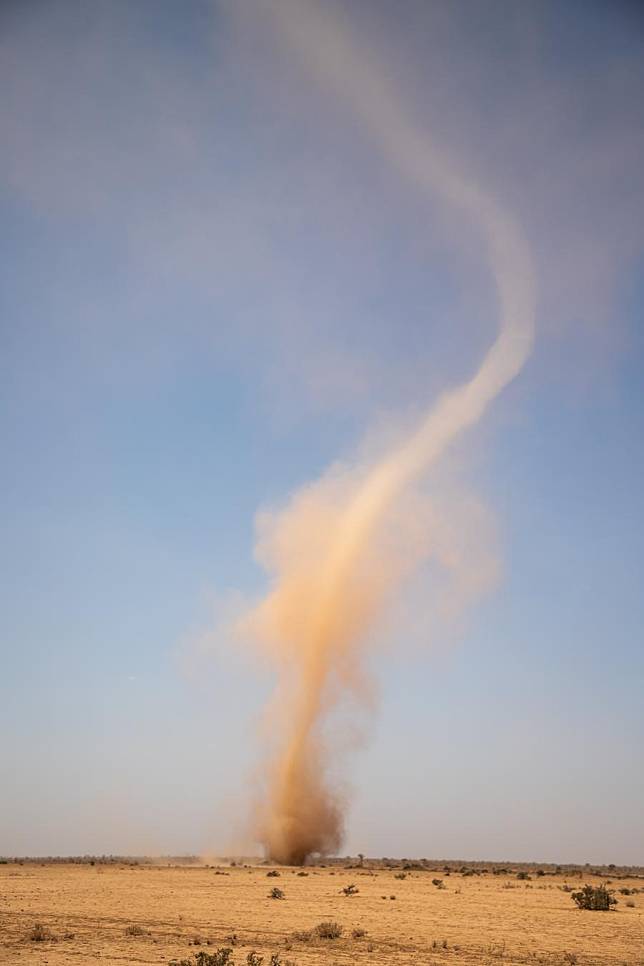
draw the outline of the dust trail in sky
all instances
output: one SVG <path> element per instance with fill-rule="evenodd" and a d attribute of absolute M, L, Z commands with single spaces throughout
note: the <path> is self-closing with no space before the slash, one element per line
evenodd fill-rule
<path fill-rule="evenodd" d="M 271 726 L 280 735 L 270 765 L 265 799 L 260 811 L 258 835 L 271 859 L 287 863 L 301 863 L 311 854 L 337 850 L 342 842 L 344 807 L 328 774 L 335 750 L 322 736 L 327 715 L 346 695 L 360 695 L 365 685 L 361 665 L 363 644 L 402 581 L 417 567 L 422 551 L 414 539 L 405 545 L 399 523 L 414 489 L 462 432 L 478 422 L 493 399 L 521 370 L 532 346 L 535 308 L 535 281 L 530 250 L 519 226 L 502 206 L 433 143 L 431 133 L 420 129 L 385 75 L 322 4 L 299 0 L 271 0 L 266 6 L 282 39 L 320 83 L 362 122 L 365 137 L 421 195 L 439 195 L 460 209 L 480 236 L 496 283 L 499 311 L 499 334 L 471 379 L 439 397 L 410 435 L 380 460 L 340 473 L 334 471 L 295 494 L 284 511 L 262 515 L 258 555 L 273 577 L 271 590 L 244 622 L 275 660 L 280 673 L 279 694 L 280 722 Z"/>

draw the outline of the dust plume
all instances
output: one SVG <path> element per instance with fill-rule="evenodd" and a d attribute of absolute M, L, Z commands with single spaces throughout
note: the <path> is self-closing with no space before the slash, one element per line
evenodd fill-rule
<path fill-rule="evenodd" d="M 499 333 L 472 378 L 443 395 L 427 412 L 413 432 L 379 459 L 346 469 L 333 469 L 318 482 L 303 488 L 280 513 L 261 515 L 258 556 L 272 577 L 271 591 L 243 622 L 275 661 L 279 671 L 278 699 L 281 721 L 271 729 L 280 736 L 270 765 L 265 799 L 260 811 L 258 835 L 271 859 L 287 863 L 302 863 L 309 854 L 337 851 L 342 841 L 344 808 L 327 771 L 333 752 L 324 741 L 323 728 L 329 712 L 347 697 L 364 698 L 366 683 L 361 667 L 362 647 L 399 586 L 431 551 L 432 533 L 414 526 L 413 512 L 419 484 L 463 432 L 477 423 L 496 396 L 519 373 L 532 347 L 535 306 L 535 282 L 530 251 L 520 228 L 497 201 L 434 144 L 429 133 L 419 128 L 393 86 L 325 6 L 300 0 L 277 0 L 268 4 L 272 25 L 321 85 L 329 89 L 361 123 L 366 138 L 422 196 L 438 195 L 459 209 L 479 236 L 497 288 Z"/>

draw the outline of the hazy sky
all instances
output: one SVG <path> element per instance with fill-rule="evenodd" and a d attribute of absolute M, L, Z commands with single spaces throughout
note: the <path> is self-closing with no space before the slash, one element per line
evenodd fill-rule
<path fill-rule="evenodd" d="M 266 590 L 266 577 L 254 557 L 256 512 L 284 503 L 292 491 L 408 426 L 442 390 L 470 375 L 494 337 L 498 310 L 480 240 L 460 212 L 418 194 L 399 174 L 342 95 L 325 87 L 283 36 L 269 0 L 42 3 L 4 3 L 0 12 L 0 431 L 2 442 L 0 573 L 0 854 L 202 851 L 250 847 L 243 828 L 259 756 L 256 733 L 272 672 L 223 633 L 227 618 Z M 431 568 L 415 577 L 374 639 L 369 662 L 377 697 L 372 715 L 359 721 L 365 745 L 349 752 L 339 773 L 351 799 L 345 851 L 381 855 L 644 863 L 644 325 L 644 14 L 637 3 L 385 0 L 324 0 L 325 10 L 362 46 L 419 126 L 514 215 L 528 240 L 537 271 L 537 340 L 528 367 L 443 467 L 442 486 L 476 495 L 501 572 L 494 589 L 437 631 Z"/>

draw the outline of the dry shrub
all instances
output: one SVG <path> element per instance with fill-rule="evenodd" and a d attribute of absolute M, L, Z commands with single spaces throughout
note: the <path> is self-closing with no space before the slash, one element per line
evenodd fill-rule
<path fill-rule="evenodd" d="M 55 936 L 49 928 L 37 921 L 33 926 L 28 936 L 30 941 L 35 942 L 55 941 Z"/>
<path fill-rule="evenodd" d="M 338 923 L 334 921 L 323 921 L 316 926 L 313 931 L 318 938 L 326 940 L 334 940 L 340 938 L 343 932 L 343 927 Z"/>
<path fill-rule="evenodd" d="M 234 962 L 232 958 L 232 949 L 228 947 L 223 947 L 218 949 L 212 954 L 202 951 L 194 955 L 194 960 L 184 959 L 179 961 L 175 960 L 170 961 L 168 966 L 234 966 Z"/>
<path fill-rule="evenodd" d="M 506 949 L 505 942 L 498 944 L 492 944 L 488 947 L 487 952 L 489 956 L 497 958 L 504 958 Z"/>

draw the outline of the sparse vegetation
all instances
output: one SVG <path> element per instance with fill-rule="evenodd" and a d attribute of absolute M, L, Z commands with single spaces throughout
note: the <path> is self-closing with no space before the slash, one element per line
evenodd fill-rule
<path fill-rule="evenodd" d="M 281 874 L 278 870 L 274 869 L 272 869 L 266 873 L 267 877 L 279 877 Z"/>
<path fill-rule="evenodd" d="M 354 884 L 349 884 L 341 890 L 344 895 L 348 896 L 352 896 L 358 894 L 359 890 Z"/>
<path fill-rule="evenodd" d="M 269 895 L 270 898 L 280 900 L 285 898 L 285 894 L 283 890 L 277 887 L 273 887 Z"/>
<path fill-rule="evenodd" d="M 501 877 L 483 873 L 483 864 L 421 860 L 424 870 L 411 873 L 402 868 L 403 860 L 370 860 L 348 877 L 342 860 L 326 859 L 326 872 L 316 862 L 290 869 L 269 864 L 251 867 L 239 860 L 226 882 L 213 876 L 224 867 L 171 868 L 163 862 L 153 867 L 97 862 L 95 867 L 38 867 L 30 862 L 0 866 L 3 928 L 0 938 L 0 961 L 45 958 L 52 963 L 100 951 L 101 959 L 119 956 L 128 962 L 147 949 L 149 959 L 176 966 L 302 966 L 306 962 L 386 962 L 393 950 L 399 966 L 452 959 L 467 958 L 472 964 L 521 963 L 536 966 L 578 966 L 610 960 L 625 966 L 639 961 L 644 893 L 644 869 L 620 869 L 597 877 L 593 865 L 578 880 L 576 867 L 563 866 L 557 879 L 552 865 L 511 864 Z M 268 871 L 280 871 L 288 903 L 262 902 L 277 883 L 264 881 Z M 401 881 L 402 902 L 392 899 L 386 888 Z M 587 917 L 587 910 L 616 910 L 614 917 Z M 366 873 L 354 902 L 343 904 Z M 528 945 L 522 930 L 527 916 L 532 925 Z M 497 924 L 495 930 L 477 928 L 484 918 Z M 460 876 L 470 867 L 477 870 L 465 884 Z M 292 881 L 303 872 L 311 878 L 300 886 Z M 556 933 L 547 929 L 551 914 L 557 917 Z M 447 892 L 438 899 L 439 882 Z M 527 872 L 533 881 L 516 876 Z M 335 869 L 334 883 L 327 877 Z"/>
<path fill-rule="evenodd" d="M 572 893 L 571 897 L 580 909 L 596 911 L 609 911 L 612 905 L 616 905 L 617 901 L 614 897 L 611 890 L 608 890 L 605 885 L 595 886 L 587 884 L 581 890 Z"/>

